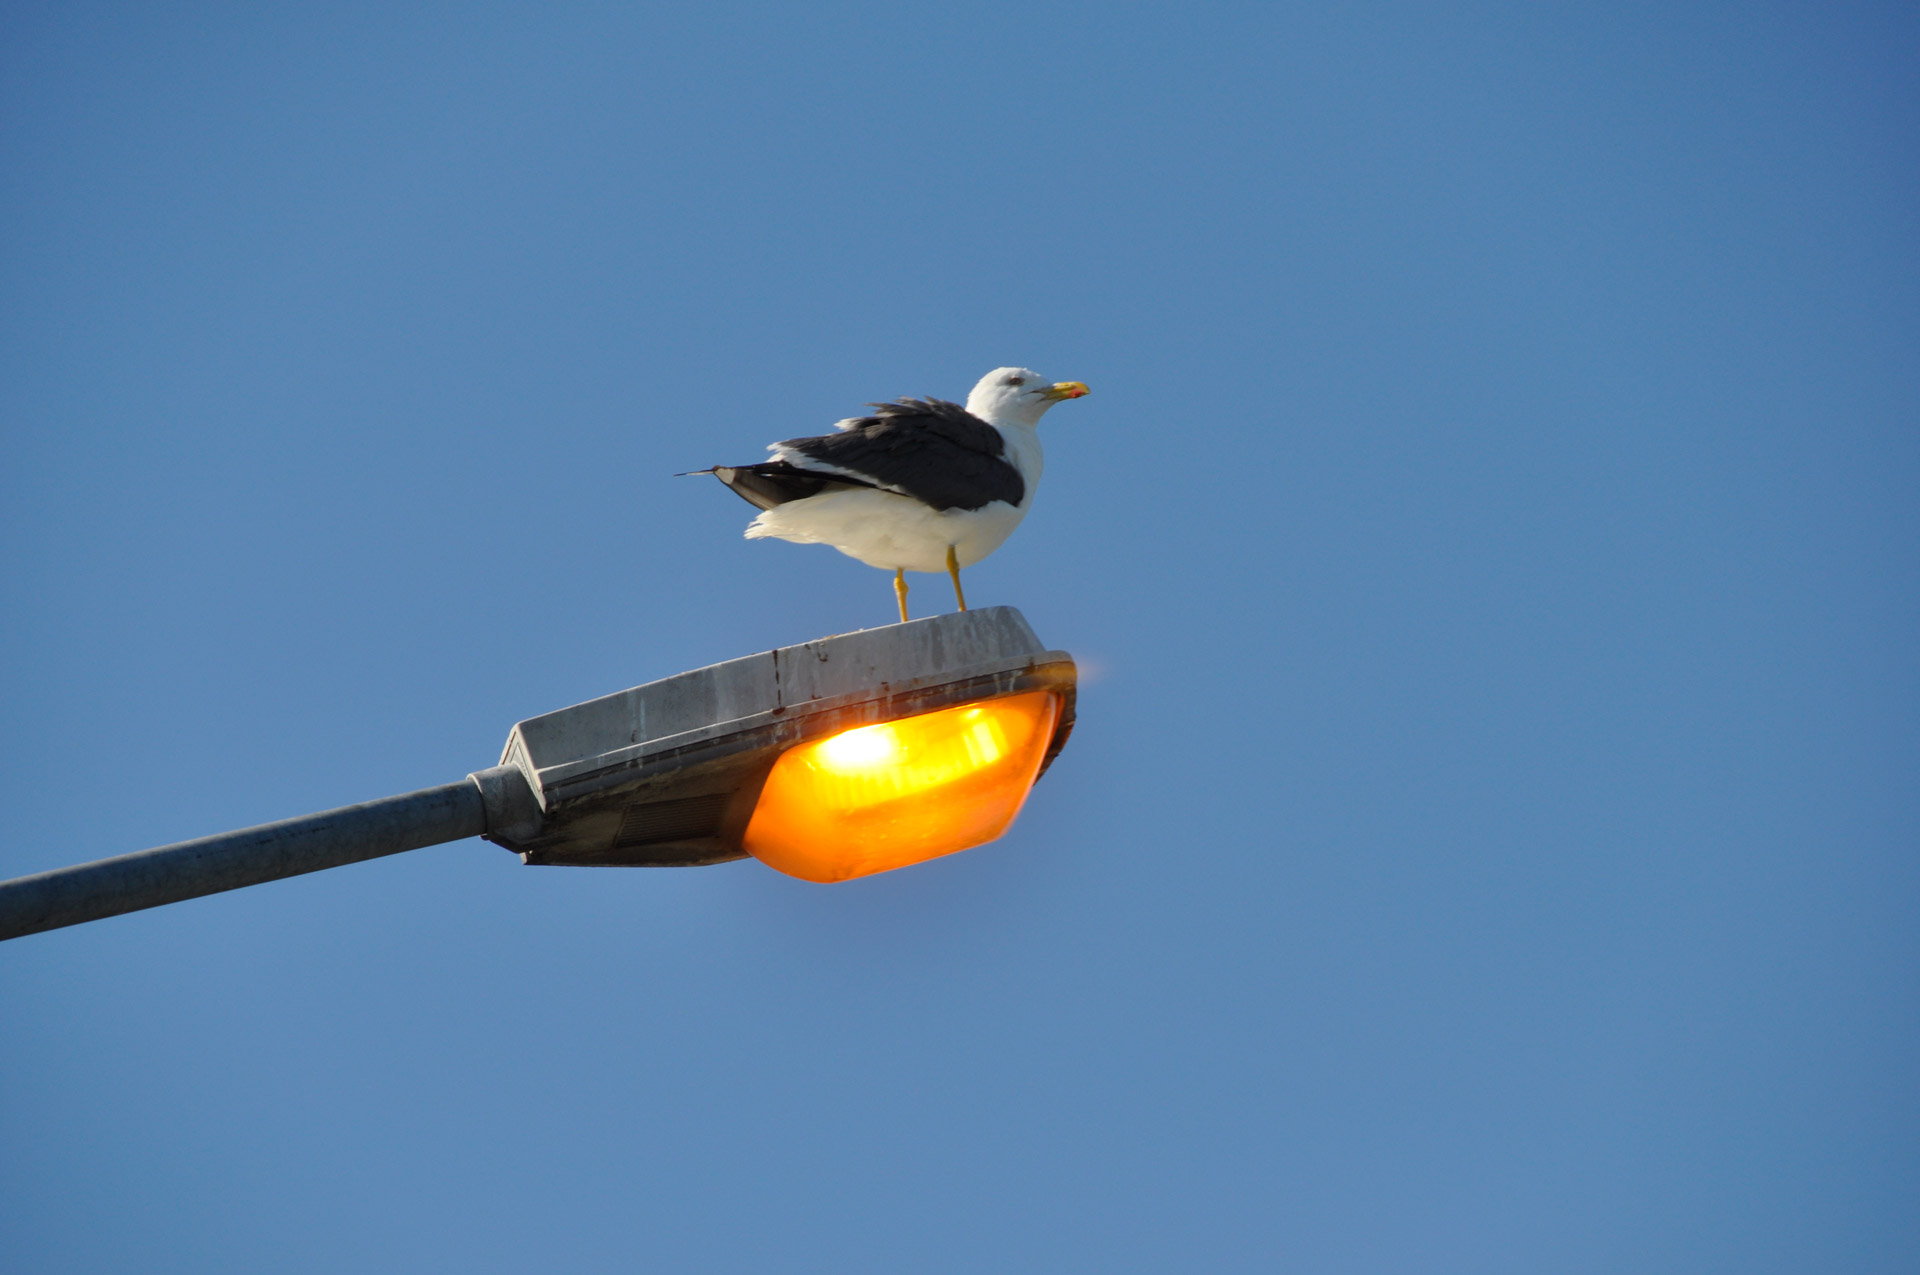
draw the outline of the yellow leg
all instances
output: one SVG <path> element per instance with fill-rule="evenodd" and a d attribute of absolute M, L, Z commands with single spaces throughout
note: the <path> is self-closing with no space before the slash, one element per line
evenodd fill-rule
<path fill-rule="evenodd" d="M 963 590 L 961 584 L 955 548 L 950 545 L 947 552 L 947 565 L 953 584 L 958 604 L 959 610 L 963 612 L 968 610 Z"/>
<path fill-rule="evenodd" d="M 904 579 L 904 569 L 897 569 L 894 586 L 898 602 L 901 622 L 906 623 L 908 619 L 907 601 L 908 587 Z"/>

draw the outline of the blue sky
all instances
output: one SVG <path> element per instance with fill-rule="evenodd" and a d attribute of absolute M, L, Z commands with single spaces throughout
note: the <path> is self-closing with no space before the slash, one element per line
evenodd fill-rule
<path fill-rule="evenodd" d="M 0 14 L 0 570 L 6 876 L 449 781 L 491 762 L 515 719 L 747 652 L 889 620 L 887 577 L 823 549 L 741 540 L 748 507 L 685 469 L 745 459 L 884 396 L 963 393 L 988 367 L 1020 363 L 1094 388 L 1047 418 L 1048 472 L 1021 532 L 967 577 L 970 601 L 1012 604 L 1083 665 L 1079 731 L 1004 842 L 903 873 L 817 888 L 746 863 L 686 871 L 532 869 L 487 842 L 459 843 L 6 944 L 0 968 L 0 1257 L 24 1270 L 689 1270 L 1910 1271 L 1920 1256 L 1916 579 L 1920 309 L 1915 15 L 1897 5 L 1364 5 L 326 6 L 8 4 Z"/>

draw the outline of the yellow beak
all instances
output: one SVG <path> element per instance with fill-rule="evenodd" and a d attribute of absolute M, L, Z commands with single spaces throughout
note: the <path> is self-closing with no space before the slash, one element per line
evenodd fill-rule
<path fill-rule="evenodd" d="M 1089 394 L 1089 389 L 1083 382 L 1057 382 L 1046 389 L 1045 394 L 1049 401 L 1056 401 L 1081 397 Z"/>

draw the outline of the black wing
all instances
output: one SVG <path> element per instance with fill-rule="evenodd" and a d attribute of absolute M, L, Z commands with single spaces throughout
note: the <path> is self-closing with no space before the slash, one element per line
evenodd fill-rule
<path fill-rule="evenodd" d="M 798 468 L 785 461 L 774 461 L 747 466 L 718 466 L 696 473 L 712 473 L 743 499 L 763 510 L 791 501 L 815 495 L 824 490 L 873 485 L 837 475 L 825 475 Z"/>
<path fill-rule="evenodd" d="M 873 404 L 877 415 L 857 419 L 842 431 L 824 436 L 786 440 L 779 445 L 795 456 L 818 461 L 848 472 L 855 481 L 902 493 L 939 510 L 976 510 L 997 499 L 1017 506 L 1025 497 L 1025 479 L 1008 459 L 1000 432 L 958 404 L 942 400 L 906 398 L 893 403 Z M 838 477 L 821 475 L 826 482 Z"/>

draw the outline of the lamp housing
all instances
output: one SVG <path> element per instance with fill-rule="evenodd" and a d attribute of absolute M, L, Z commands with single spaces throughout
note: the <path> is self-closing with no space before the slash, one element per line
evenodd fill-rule
<path fill-rule="evenodd" d="M 500 763 L 524 776 L 539 816 L 486 834 L 533 865 L 696 866 L 756 855 L 771 865 L 811 880 L 841 880 L 992 840 L 1012 821 L 1031 786 L 1063 748 L 1074 724 L 1076 672 L 1071 655 L 1045 648 L 1018 609 L 989 607 L 829 637 L 716 664 L 519 722 L 511 730 Z"/>

